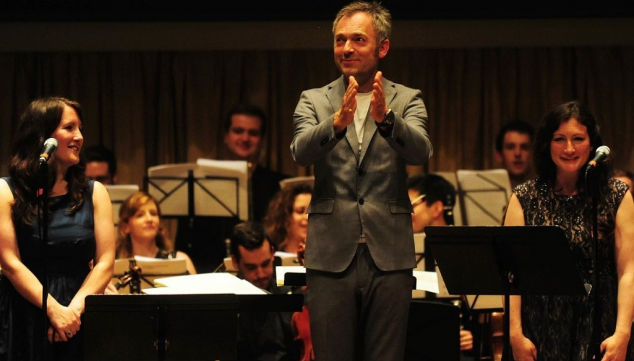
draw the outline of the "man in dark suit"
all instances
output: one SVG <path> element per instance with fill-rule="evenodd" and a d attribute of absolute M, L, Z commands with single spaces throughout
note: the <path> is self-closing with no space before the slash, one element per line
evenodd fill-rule
<path fill-rule="evenodd" d="M 386 56 L 390 47 L 391 18 L 389 12 L 377 3 L 356 2 L 345 7 L 338 13 L 333 25 L 335 61 L 343 76 L 322 88 L 303 91 L 294 114 L 295 131 L 290 150 L 297 163 L 304 165 L 314 165 L 315 177 L 313 196 L 309 211 L 309 225 L 305 257 L 311 330 L 316 358 L 321 361 L 336 360 L 403 360 L 408 312 L 413 282 L 411 269 L 415 266 L 414 248 L 411 218 L 412 207 L 408 198 L 406 164 L 421 164 L 428 160 L 432 150 L 426 127 L 427 114 L 420 91 L 386 80 L 378 69 L 379 60 Z"/>
<path fill-rule="evenodd" d="M 248 162 L 249 170 L 249 220 L 261 221 L 265 214 L 270 200 L 280 189 L 279 182 L 287 176 L 258 165 L 258 160 L 266 130 L 267 120 L 265 114 L 259 107 L 249 104 L 238 104 L 231 108 L 223 124 L 224 131 L 225 159 L 230 160 L 243 160 Z M 225 240 L 230 237 L 233 227 L 240 221 L 235 217 L 209 217 L 192 219 L 180 218 L 176 240 L 176 248 L 189 254 L 199 272 L 210 272 L 214 270 L 222 263 L 226 253 L 226 247 Z"/>
<path fill-rule="evenodd" d="M 242 311 L 239 316 L 237 360 L 242 361 L 264 360 L 271 361 L 296 361 L 300 358 L 298 345 L 294 340 L 291 324 L 292 312 L 270 312 Z M 260 223 L 244 222 L 236 225 L 233 229 L 230 239 L 230 250 L 233 267 L 238 270 L 238 276 L 263 289 L 273 294 L 279 294 L 288 293 L 287 289 L 277 287 L 274 275 L 274 250 Z"/>
<path fill-rule="evenodd" d="M 85 165 L 85 174 L 86 178 L 98 181 L 106 185 L 114 185 L 117 181 L 117 162 L 113 152 L 109 149 L 102 145 L 94 145 L 84 149 L 83 154 Z"/>
<path fill-rule="evenodd" d="M 228 153 L 226 158 L 230 160 L 244 160 L 248 162 L 249 169 L 250 197 L 250 219 L 259 222 L 264 218 L 270 199 L 280 190 L 279 181 L 287 177 L 280 173 L 271 170 L 258 164 L 262 144 L 267 128 L 267 120 L 265 114 L 259 107 L 249 104 L 238 104 L 231 109 L 224 123 L 224 142 Z"/>
<path fill-rule="evenodd" d="M 495 145 L 496 149 L 495 156 L 496 160 L 508 173 L 512 188 L 534 177 L 532 169 L 532 146 L 534 130 L 531 124 L 521 120 L 515 120 L 507 123 L 498 132 Z"/>

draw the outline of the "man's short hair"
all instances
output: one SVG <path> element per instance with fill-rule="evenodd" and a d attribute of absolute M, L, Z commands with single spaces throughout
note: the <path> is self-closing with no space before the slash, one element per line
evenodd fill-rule
<path fill-rule="evenodd" d="M 495 146 L 497 152 L 502 152 L 503 145 L 505 136 L 507 132 L 513 131 L 517 132 L 521 134 L 528 134 L 532 143 L 534 136 L 534 128 L 531 124 L 527 122 L 522 120 L 517 119 L 509 122 L 504 125 L 499 131 L 496 137 L 496 141 Z"/>
<path fill-rule="evenodd" d="M 453 207 L 455 205 L 456 191 L 454 187 L 451 183 L 441 176 L 436 174 L 417 174 L 419 175 L 414 175 L 408 178 L 407 183 L 408 190 L 414 190 L 421 194 L 425 194 L 425 202 L 429 205 L 439 200 L 444 206 Z"/>
<path fill-rule="evenodd" d="M 265 114 L 263 110 L 259 107 L 255 105 L 251 104 L 238 104 L 232 107 L 225 119 L 224 126 L 224 132 L 228 133 L 231 127 L 232 123 L 232 118 L 234 115 L 241 114 L 252 116 L 254 116 L 260 119 L 260 132 L 262 137 L 266 133 L 267 123 L 267 119 Z"/>
<path fill-rule="evenodd" d="M 102 145 L 95 145 L 84 148 L 83 154 L 85 163 L 92 162 L 106 162 L 108 165 L 108 171 L 110 175 L 115 176 L 117 169 L 117 162 L 115 157 L 112 151 Z"/>
<path fill-rule="evenodd" d="M 239 245 L 248 250 L 253 250 L 258 249 L 263 246 L 264 241 L 269 239 L 265 232 L 263 227 L 260 223 L 247 221 L 235 225 L 230 237 L 230 251 L 232 256 L 239 262 L 241 257 L 239 249 Z"/>
<path fill-rule="evenodd" d="M 379 3 L 375 1 L 370 2 L 364 1 L 357 1 L 349 4 L 342 8 L 337 14 L 333 23 L 332 31 L 334 36 L 338 24 L 341 19 L 346 16 L 350 16 L 358 12 L 364 12 L 372 16 L 373 26 L 377 34 L 377 42 L 380 43 L 384 40 L 390 38 L 391 34 L 391 13 Z"/>

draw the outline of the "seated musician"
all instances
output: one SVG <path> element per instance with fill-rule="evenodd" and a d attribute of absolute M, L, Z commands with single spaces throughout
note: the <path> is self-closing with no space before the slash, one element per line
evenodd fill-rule
<path fill-rule="evenodd" d="M 196 270 L 190 258 L 186 253 L 174 250 L 173 246 L 164 233 L 160 223 L 160 210 L 156 201 L 153 197 L 144 192 L 136 192 L 128 197 L 121 206 L 119 213 L 119 233 L 116 246 L 116 258 L 129 258 L 135 256 L 141 256 L 165 259 L 185 259 L 188 274 L 195 274 Z"/>
<path fill-rule="evenodd" d="M 308 215 L 307 210 L 311 200 L 312 192 L 312 186 L 308 183 L 298 183 L 283 189 L 273 197 L 269 205 L 264 221 L 265 228 L 276 250 L 292 253 L 297 253 L 300 248 L 305 244 L 308 226 Z"/>
<path fill-rule="evenodd" d="M 308 227 L 308 215 L 307 211 L 312 195 L 312 185 L 308 182 L 302 182 L 285 187 L 273 197 L 269 205 L 267 213 L 264 219 L 264 224 L 268 235 L 277 250 L 297 254 L 298 261 L 302 266 Z M 291 323 L 296 340 L 300 341 L 300 348 L 301 358 L 297 361 L 310 361 L 315 359 L 312 344 L 312 339 L 310 331 L 308 308 L 304 305 L 301 312 L 295 312 L 292 317 Z M 305 286 L 295 291 L 305 293 Z"/>
<path fill-rule="evenodd" d="M 163 259 L 185 259 L 187 272 L 194 275 L 196 271 L 194 264 L 186 253 L 174 250 L 173 246 L 164 233 L 160 223 L 160 210 L 155 199 L 145 192 L 135 192 L 126 199 L 119 210 L 118 238 L 116 244 L 116 258 L 131 258 L 135 256 L 140 256 Z M 105 294 L 114 294 L 119 293 L 111 282 L 106 289 Z"/>
<path fill-rule="evenodd" d="M 455 204 L 455 189 L 452 184 L 439 175 L 433 174 L 422 174 L 413 176 L 408 179 L 408 192 L 413 208 L 412 219 L 413 231 L 416 233 L 424 232 L 425 227 L 430 226 L 438 226 L 453 225 L 453 217 L 450 212 Z M 474 348 L 473 335 L 471 331 L 461 328 L 460 335 L 461 360 L 470 360 L 471 355 Z"/>
<path fill-rule="evenodd" d="M 298 348 L 293 339 L 293 334 L 291 328 L 291 312 L 241 312 L 239 316 L 238 337 L 238 361 L 269 360 L 299 360 Z M 249 281 L 254 285 L 273 294 L 284 294 L 286 290 L 277 286 L 274 275 L 274 249 L 260 224 L 252 222 L 238 223 L 234 228 L 230 238 L 230 248 L 231 258 L 234 268 L 238 270 L 238 276 Z"/>

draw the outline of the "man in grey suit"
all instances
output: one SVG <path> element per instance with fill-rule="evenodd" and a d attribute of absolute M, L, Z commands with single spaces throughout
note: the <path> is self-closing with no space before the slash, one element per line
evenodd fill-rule
<path fill-rule="evenodd" d="M 390 47 L 391 16 L 387 10 L 377 3 L 354 2 L 340 10 L 333 24 L 335 63 L 343 74 L 340 78 L 321 88 L 308 90 L 302 93 L 294 114 L 295 131 L 290 150 L 296 162 L 303 165 L 314 165 L 315 179 L 312 202 L 309 208 L 309 225 L 305 257 L 311 330 L 316 359 L 320 361 L 339 360 L 403 360 L 407 320 L 413 282 L 411 269 L 415 266 L 414 247 L 411 220 L 412 208 L 408 198 L 406 164 L 421 164 L 428 160 L 433 151 L 426 127 L 427 114 L 420 91 L 384 79 L 378 68 L 379 59 L 386 57 Z"/>

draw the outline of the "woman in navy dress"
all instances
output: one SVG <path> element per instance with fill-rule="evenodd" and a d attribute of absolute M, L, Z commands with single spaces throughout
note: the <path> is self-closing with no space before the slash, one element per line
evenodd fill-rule
<path fill-rule="evenodd" d="M 0 284 L 0 360 L 82 360 L 83 354 L 81 315 L 84 311 L 86 295 L 101 293 L 112 276 L 114 259 L 114 234 L 111 204 L 105 187 L 97 182 L 87 182 L 80 161 L 80 153 L 83 143 L 81 114 L 79 104 L 68 99 L 52 97 L 34 100 L 23 113 L 14 140 L 9 168 L 11 177 L 0 179 L 0 264 L 3 270 Z M 50 137 L 57 139 L 58 148 L 48 162 L 48 184 L 42 191 L 38 190 L 39 154 L 45 140 Z M 48 198 L 48 228 L 47 245 L 43 244 L 39 231 L 37 214 L 38 192 Z M 44 325 L 42 308 L 44 276 L 47 280 L 46 321 Z"/>

